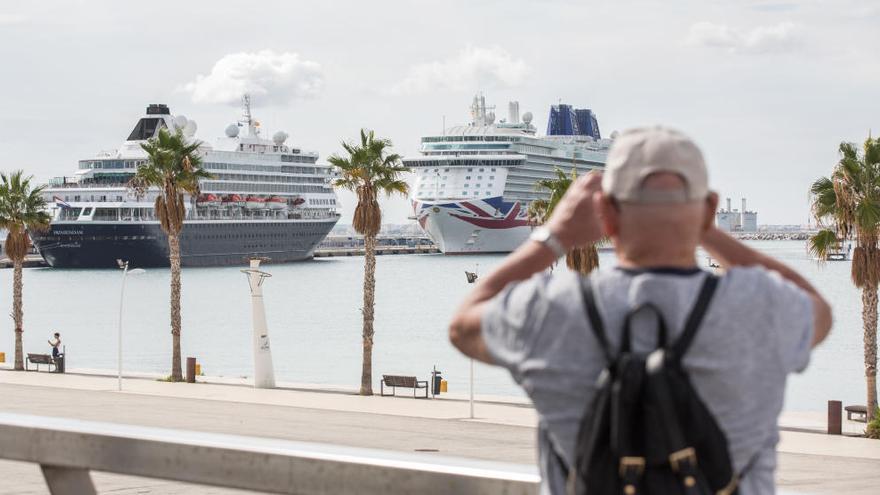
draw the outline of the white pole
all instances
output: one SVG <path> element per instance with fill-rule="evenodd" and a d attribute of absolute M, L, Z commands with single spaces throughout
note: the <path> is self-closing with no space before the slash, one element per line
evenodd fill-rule
<path fill-rule="evenodd" d="M 275 388 L 274 370 L 268 334 L 265 311 L 261 286 L 263 280 L 271 275 L 259 270 L 260 259 L 250 259 L 250 270 L 243 270 L 247 275 L 252 297 L 253 340 L 254 364 L 254 388 Z"/>
<path fill-rule="evenodd" d="M 122 391 L 122 325 L 123 311 L 124 293 L 126 278 L 128 270 L 128 262 L 125 262 L 123 268 L 122 282 L 121 286 L 119 310 L 118 331 L 118 374 L 117 378 L 118 384 L 118 391 Z"/>

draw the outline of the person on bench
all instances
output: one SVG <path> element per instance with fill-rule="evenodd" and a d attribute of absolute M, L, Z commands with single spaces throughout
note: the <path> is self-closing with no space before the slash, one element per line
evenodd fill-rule
<path fill-rule="evenodd" d="M 59 332 L 55 332 L 53 339 L 48 340 L 49 345 L 52 346 L 52 355 L 53 359 L 57 359 L 60 355 L 60 351 L 61 341 Z"/>

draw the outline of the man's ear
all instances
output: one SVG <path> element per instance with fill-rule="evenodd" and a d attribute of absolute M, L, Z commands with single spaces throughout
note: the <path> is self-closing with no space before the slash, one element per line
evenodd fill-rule
<path fill-rule="evenodd" d="M 598 191 L 593 195 L 594 204 L 594 208 L 598 213 L 602 228 L 603 236 L 610 237 L 616 236 L 619 230 L 619 211 L 613 199 L 609 196 L 605 195 L 603 191 Z"/>
<path fill-rule="evenodd" d="M 718 194 L 714 192 L 710 192 L 706 200 L 706 206 L 703 225 L 703 230 L 705 231 L 710 229 L 714 225 L 719 199 Z"/>

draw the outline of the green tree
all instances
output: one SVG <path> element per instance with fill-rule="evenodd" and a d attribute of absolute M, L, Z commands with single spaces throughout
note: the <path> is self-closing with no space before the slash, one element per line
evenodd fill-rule
<path fill-rule="evenodd" d="M 843 142 L 839 145 L 840 160 L 834 167 L 830 176 L 817 179 L 811 187 L 811 211 L 822 229 L 809 240 L 810 251 L 818 258 L 825 261 L 828 254 L 839 248 L 841 241 L 848 239 L 856 241 L 852 256 L 851 278 L 855 286 L 861 290 L 863 330 L 864 361 L 867 389 L 867 408 L 869 419 L 873 418 L 877 407 L 876 375 L 877 353 L 878 285 L 880 281 L 880 201 L 880 139 L 873 139 L 869 136 L 860 150 L 856 144 Z"/>
<path fill-rule="evenodd" d="M 573 167 L 570 176 L 566 175 L 561 169 L 555 168 L 556 177 L 552 179 L 544 179 L 537 182 L 535 188 L 539 191 L 549 191 L 550 197 L 546 200 L 540 199 L 531 201 L 527 211 L 530 221 L 536 225 L 540 225 L 550 218 L 554 209 L 577 176 L 577 170 Z M 599 266 L 598 251 L 595 243 L 585 246 L 573 247 L 566 255 L 566 263 L 567 267 L 582 274 L 588 274 Z"/>
<path fill-rule="evenodd" d="M 408 191 L 408 184 L 401 178 L 401 174 L 410 170 L 401 164 L 400 155 L 391 152 L 392 142 L 386 139 L 377 138 L 372 131 L 362 129 L 360 133 L 360 143 L 341 143 L 347 156 L 331 155 L 327 161 L 338 169 L 339 176 L 334 185 L 354 192 L 358 199 L 353 218 L 353 229 L 364 237 L 365 251 L 365 262 L 363 286 L 363 309 L 362 339 L 363 349 L 360 395 L 372 395 L 372 354 L 374 330 L 375 280 L 376 263 L 375 258 L 376 238 L 381 226 L 382 218 L 382 211 L 377 199 L 379 192 L 389 197 L 395 194 L 407 195 Z"/>
<path fill-rule="evenodd" d="M 162 127 L 157 135 L 141 145 L 148 157 L 147 162 L 139 167 L 129 185 L 139 197 L 143 197 L 150 188 L 158 188 L 159 192 L 154 205 L 155 213 L 168 240 L 171 275 L 171 289 L 170 293 L 171 330 L 173 343 L 171 373 L 170 380 L 175 381 L 182 381 L 180 340 L 181 326 L 181 309 L 180 304 L 181 284 L 180 249 L 179 236 L 183 228 L 186 212 L 184 195 L 198 196 L 200 189 L 198 180 L 212 177 L 201 167 L 202 163 L 198 150 L 201 145 L 199 141 L 188 142 L 180 130 L 172 132 Z"/>
<path fill-rule="evenodd" d="M 12 314 L 14 322 L 15 345 L 14 370 L 24 370 L 22 339 L 23 330 L 23 302 L 22 298 L 23 282 L 23 262 L 30 246 L 28 231 L 43 230 L 48 228 L 51 220 L 46 210 L 46 202 L 42 195 L 44 186 L 31 187 L 32 176 L 24 177 L 23 171 L 17 170 L 8 175 L 4 173 L 0 174 L 0 227 L 8 231 L 4 247 L 7 256 L 12 260 L 14 269 L 13 284 L 13 307 Z"/>

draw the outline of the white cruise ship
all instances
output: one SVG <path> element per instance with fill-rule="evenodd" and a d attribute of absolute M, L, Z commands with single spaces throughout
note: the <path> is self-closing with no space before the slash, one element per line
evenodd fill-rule
<path fill-rule="evenodd" d="M 197 197 L 188 197 L 185 224 L 180 237 L 182 266 L 207 266 L 241 264 L 250 256 L 268 257 L 275 263 L 311 258 L 314 250 L 339 220 L 336 197 L 331 184 L 332 168 L 317 162 L 318 154 L 287 145 L 288 134 L 278 131 L 271 140 L 260 137 L 260 125 L 251 115 L 249 98 L 244 96 L 245 110 L 243 119 L 227 127 L 225 135 L 213 145 L 203 144 L 200 149 L 204 168 L 213 176 L 200 182 L 201 194 Z M 77 170 L 73 176 L 55 178 L 44 193 L 51 206 L 52 222 L 49 231 L 31 233 L 35 246 L 52 267 L 116 267 L 118 259 L 128 261 L 134 266 L 168 266 L 168 238 L 162 230 L 152 208 L 159 189 L 151 189 L 142 197 L 137 197 L 127 186 L 137 169 L 148 158 L 140 145 L 155 136 L 161 128 L 181 129 L 189 139 L 195 135 L 196 123 L 181 116 L 173 116 L 166 105 L 152 104 L 137 122 L 128 137 L 118 149 L 79 161 Z"/>
<path fill-rule="evenodd" d="M 471 106 L 472 123 L 468 125 L 447 128 L 443 134 L 423 136 L 421 140 L 420 156 L 405 158 L 403 163 L 413 170 L 415 180 L 411 199 L 416 219 L 442 252 L 449 254 L 510 252 L 524 242 L 533 227 L 529 223 L 526 212 L 531 200 L 549 198 L 549 192 L 536 190 L 536 181 L 555 177 L 556 167 L 568 173 L 575 167 L 581 176 L 591 170 L 603 168 L 611 140 L 601 138 L 595 114 L 591 110 L 574 108 L 563 104 L 551 106 L 547 135 L 538 136 L 532 123 L 532 114 L 526 111 L 520 120 L 518 102 L 510 102 L 508 119 L 495 122 L 494 108 L 486 106 L 484 96 L 476 95 Z"/>

